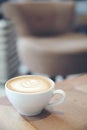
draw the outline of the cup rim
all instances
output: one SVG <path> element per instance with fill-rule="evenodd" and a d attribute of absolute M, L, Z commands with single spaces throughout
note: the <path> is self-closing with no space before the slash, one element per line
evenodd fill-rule
<path fill-rule="evenodd" d="M 5 84 L 5 89 L 9 90 L 10 92 L 19 94 L 28 95 L 34 95 L 43 94 L 48 92 L 53 89 L 54 89 L 55 85 L 54 81 L 50 78 L 45 76 L 39 75 L 34 75 L 36 74 L 32 75 L 23 75 L 14 77 L 8 80 L 7 81 Z M 35 76 L 43 78 L 49 81 L 51 85 L 50 88 L 42 92 L 42 91 L 34 93 L 22 92 L 17 91 L 13 90 L 8 87 L 7 86 L 7 85 L 11 80 L 20 78 L 21 77 L 32 77 L 30 76 Z"/>

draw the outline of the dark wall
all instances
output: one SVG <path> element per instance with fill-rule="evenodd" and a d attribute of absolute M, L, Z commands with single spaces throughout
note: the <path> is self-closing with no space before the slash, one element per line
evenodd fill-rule
<path fill-rule="evenodd" d="M 0 0 L 0 4 L 4 2 L 9 1 L 7 0 Z"/>

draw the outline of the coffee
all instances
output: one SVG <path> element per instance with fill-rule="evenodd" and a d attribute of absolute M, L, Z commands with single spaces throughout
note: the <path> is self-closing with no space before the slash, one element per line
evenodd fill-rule
<path fill-rule="evenodd" d="M 48 79 L 49 78 L 45 78 L 41 76 L 29 75 L 31 76 L 21 76 L 14 78 L 8 81 L 10 82 L 7 83 L 7 87 L 11 90 L 18 92 L 29 93 L 35 93 L 47 91 L 51 86 L 50 87 L 50 83 Z"/>
<path fill-rule="evenodd" d="M 58 105 L 64 102 L 65 97 L 65 93 L 64 91 L 60 89 L 54 90 L 55 86 L 55 83 L 49 78 L 43 77 L 45 76 L 31 75 L 27 75 L 23 76 L 19 76 L 11 79 L 6 82 L 5 87 L 5 92 L 8 99 L 13 106 L 18 112 L 19 113 L 23 115 L 30 116 L 32 116 L 40 114 L 43 110 L 43 109 L 47 109 L 48 110 L 53 107 Z M 61 94 L 62 96 L 60 100 L 59 99 L 54 102 L 50 102 L 52 98 L 56 95 L 58 94 Z"/>

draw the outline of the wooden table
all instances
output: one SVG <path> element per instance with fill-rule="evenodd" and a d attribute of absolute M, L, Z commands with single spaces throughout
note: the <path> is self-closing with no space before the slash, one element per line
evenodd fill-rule
<path fill-rule="evenodd" d="M 0 98 L 0 130 L 87 130 L 87 75 L 84 75 L 70 80 L 66 80 L 60 83 L 58 83 L 56 84 L 56 88 L 61 88 L 66 91 L 67 95 L 65 102 L 59 106 L 55 108 L 54 109 L 53 111 L 49 112 L 44 110 L 39 116 L 33 117 L 28 117 L 20 115 L 19 115 L 9 102 L 7 98 L 6 97 Z"/>

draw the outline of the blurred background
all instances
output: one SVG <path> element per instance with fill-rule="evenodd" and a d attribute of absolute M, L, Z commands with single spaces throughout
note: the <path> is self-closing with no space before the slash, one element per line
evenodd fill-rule
<path fill-rule="evenodd" d="M 4 84 L 8 79 L 13 77 L 16 76 L 26 74 L 39 74 L 51 77 L 53 80 L 60 81 L 64 80 L 65 78 L 69 78 L 81 75 L 82 74 L 87 72 L 87 1 L 85 0 L 49 0 L 45 1 L 39 0 L 0 0 L 0 86 L 4 86 Z"/>

